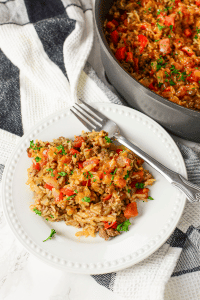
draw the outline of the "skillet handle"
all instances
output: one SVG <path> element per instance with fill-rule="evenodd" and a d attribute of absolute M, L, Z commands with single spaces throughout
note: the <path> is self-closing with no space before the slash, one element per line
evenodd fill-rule
<path fill-rule="evenodd" d="M 196 202 L 200 200 L 200 187 L 192 183 L 187 180 L 181 175 L 169 169 L 160 163 L 142 150 L 128 140 L 124 137 L 118 134 L 115 134 L 115 137 L 117 140 L 119 142 L 138 155 L 143 159 L 151 166 L 167 179 L 172 185 L 182 191 L 186 196 L 190 202 Z"/>

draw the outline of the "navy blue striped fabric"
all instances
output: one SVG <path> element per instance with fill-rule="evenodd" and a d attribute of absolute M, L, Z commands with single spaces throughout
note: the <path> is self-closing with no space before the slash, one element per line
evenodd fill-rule
<path fill-rule="evenodd" d="M 0 49 L 0 128 L 16 135 L 21 136 L 23 135 L 22 121 L 21 116 L 20 89 L 19 84 L 19 69 L 8 59 L 4 53 Z"/>
<path fill-rule="evenodd" d="M 65 9 L 61 1 L 59 0 L 52 0 L 54 1 L 48 0 L 24 0 L 29 18 L 30 22 L 33 23 L 46 19 L 53 18 L 64 13 Z"/>

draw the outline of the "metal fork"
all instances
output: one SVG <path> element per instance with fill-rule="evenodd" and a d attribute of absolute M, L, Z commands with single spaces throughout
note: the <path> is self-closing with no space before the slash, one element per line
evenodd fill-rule
<path fill-rule="evenodd" d="M 138 155 L 151 166 L 155 169 L 161 174 L 175 187 L 182 191 L 186 196 L 190 202 L 196 202 L 200 200 L 200 187 L 192 183 L 187 180 L 181 175 L 169 169 L 153 158 L 138 147 L 125 138 L 124 136 L 120 135 L 120 130 L 116 123 L 109 119 L 97 110 L 86 103 L 80 100 L 89 110 L 89 111 L 84 108 L 78 104 L 72 107 L 71 111 L 82 123 L 89 131 L 93 130 L 98 131 L 104 130 L 104 131 L 108 132 L 109 136 L 114 138 L 120 143 Z"/>

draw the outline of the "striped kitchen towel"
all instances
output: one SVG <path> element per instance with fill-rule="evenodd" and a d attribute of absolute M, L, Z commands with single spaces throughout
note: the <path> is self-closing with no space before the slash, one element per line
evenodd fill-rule
<path fill-rule="evenodd" d="M 0 168 L 0 182 L 7 159 L 22 135 L 40 120 L 52 113 L 67 107 L 74 103 L 79 98 L 87 102 L 110 102 L 118 104 L 123 104 L 97 77 L 87 60 L 93 44 L 94 30 L 92 4 L 89 0 L 9 0 L 0 2 Z M 73 274 L 54 269 L 44 264 L 30 254 L 16 241 L 5 222 L 0 203 L 0 299 L 12 300 L 21 299 L 43 299 L 58 300 L 71 299 L 75 300 L 90 299 L 118 300 L 122 299 L 141 300 L 187 300 L 200 300 L 200 203 L 188 203 L 180 222 L 171 237 L 161 248 L 148 258 L 134 266 L 116 273 L 92 276 Z M 186 164 L 189 180 L 200 185 L 200 153 L 178 143 Z"/>

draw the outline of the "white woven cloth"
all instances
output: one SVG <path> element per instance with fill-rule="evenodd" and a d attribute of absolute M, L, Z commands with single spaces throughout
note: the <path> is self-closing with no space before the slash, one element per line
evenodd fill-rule
<path fill-rule="evenodd" d="M 79 98 L 87 102 L 112 102 L 120 105 L 122 103 L 98 78 L 90 66 L 86 63 L 92 47 L 94 35 L 93 20 L 93 14 L 89 0 L 65 0 L 43 1 L 37 0 L 33 6 L 30 0 L 0 1 L 0 74 L 2 79 L 0 83 L 1 94 L 0 99 L 1 108 L 0 115 L 0 180 L 7 160 L 23 132 L 27 131 L 35 124 L 50 114 L 72 105 Z M 200 280 L 199 243 L 193 248 L 194 241 L 198 241 L 198 232 L 200 209 L 200 204 L 187 204 L 186 209 L 175 234 L 172 239 L 147 259 L 128 269 L 112 274 L 95 276 L 72 274 L 55 269 L 45 264 L 27 252 L 15 238 L 5 221 L 0 202 L 0 299 L 11 300 L 33 300 L 37 299 L 62 300 L 193 300 L 200 300 Z M 198 154 L 191 152 L 187 148 L 181 147 L 190 168 L 193 182 L 199 183 L 199 173 L 195 173 L 192 167 L 200 165 Z M 99 64 L 101 60 L 95 61 L 94 48 L 98 50 L 97 36 L 90 61 L 94 63 L 94 67 Z M 177 235 L 187 243 L 185 249 L 181 243 L 174 242 Z M 194 230 L 187 231 L 192 226 Z"/>

